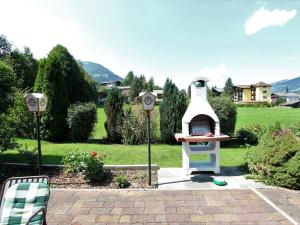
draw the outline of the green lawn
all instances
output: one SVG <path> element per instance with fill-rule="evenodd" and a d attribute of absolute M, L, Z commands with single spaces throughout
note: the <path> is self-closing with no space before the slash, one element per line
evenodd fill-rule
<path fill-rule="evenodd" d="M 256 123 L 266 125 L 274 123 L 277 121 L 284 125 L 292 125 L 298 123 L 300 123 L 300 109 L 294 108 L 283 108 L 279 107 L 265 108 L 260 108 L 242 107 L 238 107 L 238 111 L 236 128 L 246 127 L 248 125 Z"/>
<path fill-rule="evenodd" d="M 64 155 L 72 150 L 77 149 L 80 151 L 95 151 L 106 155 L 105 160 L 105 164 L 143 164 L 147 163 L 147 145 L 130 146 L 113 144 L 78 143 L 68 143 L 58 144 L 42 141 L 43 163 L 60 163 Z M 244 127 L 252 123 L 269 124 L 279 120 L 283 124 L 294 124 L 296 121 L 300 123 L 300 109 L 274 108 L 242 108 L 238 108 L 237 128 Z M 161 167 L 181 167 L 181 145 L 152 144 L 152 162 L 157 164 Z M 245 153 L 245 149 L 237 147 L 221 148 L 221 166 L 242 166 Z M 106 133 L 104 127 L 105 115 L 103 107 L 99 107 L 97 112 L 98 114 L 98 120 L 93 137 L 95 139 L 102 139 L 106 137 Z M 10 162 L 23 162 L 24 160 L 18 156 L 17 151 L 8 151 L 2 154 L 3 161 Z M 26 144 L 30 150 L 36 146 L 36 141 L 27 139 L 18 139 L 18 142 L 22 144 Z M 159 113 L 158 106 L 155 110 Z M 204 159 L 198 156 L 197 155 L 198 159 Z"/>
<path fill-rule="evenodd" d="M 80 151 L 86 151 L 90 152 L 94 151 L 106 155 L 105 160 L 106 164 L 147 164 L 147 145 L 130 146 L 114 144 L 102 144 L 80 143 L 73 144 L 73 143 L 56 144 L 44 141 L 42 143 L 43 163 L 52 163 L 56 164 L 60 163 L 64 155 L 74 149 L 78 149 Z M 155 163 L 162 167 L 181 167 L 181 145 L 152 144 L 151 148 L 152 152 L 152 163 Z M 235 148 L 223 148 L 221 152 L 221 165 L 226 166 L 237 166 L 242 165 L 245 149 Z M 23 159 L 17 156 L 17 151 L 8 151 L 3 154 L 4 161 L 11 162 L 23 162 Z M 36 146 L 36 140 L 19 139 L 20 143 L 26 144 L 30 150 Z M 198 156 L 194 159 L 206 159 Z"/>

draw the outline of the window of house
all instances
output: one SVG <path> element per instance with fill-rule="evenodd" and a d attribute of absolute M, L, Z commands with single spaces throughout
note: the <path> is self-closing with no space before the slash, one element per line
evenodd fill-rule
<path fill-rule="evenodd" d="M 263 100 L 264 98 L 266 101 L 267 97 L 268 96 L 263 96 Z"/>
<path fill-rule="evenodd" d="M 262 92 L 265 94 L 268 92 L 265 90 Z"/>

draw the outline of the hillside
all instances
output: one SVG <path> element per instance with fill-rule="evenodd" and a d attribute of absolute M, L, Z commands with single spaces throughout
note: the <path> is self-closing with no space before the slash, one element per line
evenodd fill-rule
<path fill-rule="evenodd" d="M 289 92 L 300 93 L 300 77 L 296 77 L 296 78 L 284 80 L 278 81 L 272 84 L 272 92 L 276 93 L 280 92 L 284 92 L 286 89 L 287 87 Z"/>
<path fill-rule="evenodd" d="M 105 67 L 99 64 L 93 62 L 87 61 L 80 62 L 87 73 L 88 73 L 99 83 L 107 82 L 112 81 L 122 81 L 123 79 L 123 78 L 115 74 L 111 71 Z"/>

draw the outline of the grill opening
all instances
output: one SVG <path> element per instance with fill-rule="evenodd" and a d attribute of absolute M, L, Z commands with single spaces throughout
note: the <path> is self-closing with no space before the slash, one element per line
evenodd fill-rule
<path fill-rule="evenodd" d="M 214 120 L 210 117 L 206 115 L 201 114 L 196 116 L 190 121 L 189 126 L 189 134 L 192 136 L 200 136 L 204 135 L 208 133 L 215 133 L 215 124 Z"/>

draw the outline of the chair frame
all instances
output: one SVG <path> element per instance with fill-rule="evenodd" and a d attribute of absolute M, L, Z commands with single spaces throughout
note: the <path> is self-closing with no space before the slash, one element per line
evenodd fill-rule
<path fill-rule="evenodd" d="M 13 185 L 19 183 L 23 183 L 23 182 L 27 183 L 31 183 L 35 182 L 40 183 L 44 183 L 48 185 L 50 189 L 50 181 L 49 177 L 44 175 L 39 175 L 41 176 L 31 176 L 17 177 L 13 177 L 9 178 L 4 181 L 0 195 L 0 219 L 2 215 L 3 203 L 3 196 L 5 196 L 6 191 Z M 43 216 L 43 225 L 47 225 L 46 220 L 46 212 L 47 208 L 45 207 L 43 207 L 38 210 L 31 216 L 26 224 L 27 225 L 29 225 L 31 221 L 38 213 L 42 212 Z"/>

